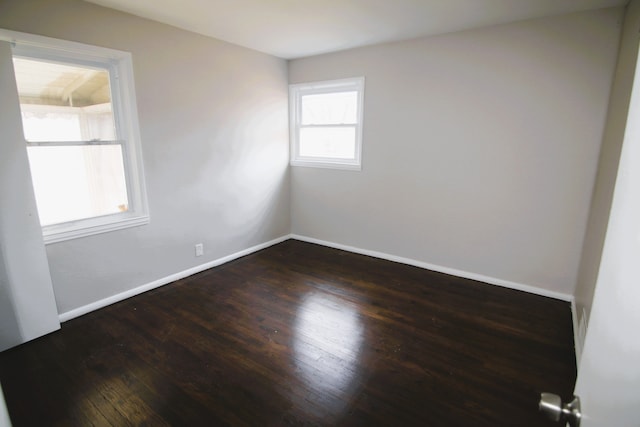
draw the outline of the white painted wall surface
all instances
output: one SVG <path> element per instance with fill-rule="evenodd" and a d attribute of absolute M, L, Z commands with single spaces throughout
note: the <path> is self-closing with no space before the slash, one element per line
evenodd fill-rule
<path fill-rule="evenodd" d="M 389 254 L 569 295 L 573 295 L 616 59 L 623 9 L 617 8 L 530 21 L 295 60 L 289 62 L 289 82 L 294 83 L 358 76 L 366 76 L 362 172 L 292 167 L 292 233 L 299 235 Z"/>
<path fill-rule="evenodd" d="M 290 229 L 287 108 L 287 66 L 284 60 L 77 0 L 5 0 L 0 3 L 0 27 L 132 52 L 142 145 L 151 221 L 149 225 L 48 245 L 47 252 L 60 314 L 73 310 L 288 234 Z M 195 243 L 204 243 L 204 256 L 194 257 Z"/>
<path fill-rule="evenodd" d="M 16 86 L 9 43 L 0 41 L 0 351 L 12 347 L 60 328 L 55 299 L 35 202 L 24 139 L 22 133 Z"/>
<path fill-rule="evenodd" d="M 575 392 L 581 399 L 583 418 L 581 425 L 585 427 L 613 426 L 620 427 L 636 427 L 640 425 L 640 340 L 637 335 L 640 322 L 640 202 L 640 71 L 636 68 L 634 84 L 628 113 L 629 117 L 626 128 L 610 215 L 584 348 L 579 368 Z"/>
<path fill-rule="evenodd" d="M 577 323 L 581 324 L 583 315 L 588 320 L 596 284 L 613 195 L 620 156 L 628 114 L 629 106 L 640 42 L 640 2 L 634 0 L 629 5 L 626 11 L 616 71 L 609 104 L 609 110 L 600 154 L 597 177 L 596 179 L 578 277 L 575 293 L 575 298 L 578 316 Z M 576 345 L 580 353 L 583 337 L 578 337 Z"/>

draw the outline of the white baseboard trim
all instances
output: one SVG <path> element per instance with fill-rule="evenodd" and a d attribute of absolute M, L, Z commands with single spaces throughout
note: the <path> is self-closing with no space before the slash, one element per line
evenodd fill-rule
<path fill-rule="evenodd" d="M 290 239 L 307 242 L 355 253 L 374 257 L 460 277 L 556 299 L 571 303 L 572 314 L 576 347 L 576 356 L 579 361 L 580 348 L 577 333 L 577 315 L 573 296 L 528 285 L 518 283 L 442 266 L 384 253 L 331 242 L 295 234 L 289 234 L 206 263 L 194 267 L 103 299 L 69 311 L 59 314 L 59 322 L 64 322 L 159 287 L 226 263 L 266 248 Z"/>
<path fill-rule="evenodd" d="M 512 289 L 569 302 L 573 301 L 573 296 L 566 294 L 540 288 L 533 286 L 505 280 L 491 277 L 452 268 L 437 265 L 380 252 L 355 247 L 331 242 L 309 237 L 295 234 L 289 235 L 293 239 L 316 244 L 355 253 L 409 265 L 451 275 Z"/>
<path fill-rule="evenodd" d="M 198 273 L 234 260 L 258 251 L 290 239 L 291 235 L 286 235 L 275 239 L 223 257 L 194 267 L 171 275 L 126 291 L 83 306 L 63 313 L 59 314 L 59 322 L 65 322 L 88 313 L 121 301 L 159 287 Z"/>

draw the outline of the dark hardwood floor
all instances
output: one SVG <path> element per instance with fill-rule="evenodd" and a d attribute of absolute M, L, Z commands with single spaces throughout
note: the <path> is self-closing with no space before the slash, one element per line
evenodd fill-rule
<path fill-rule="evenodd" d="M 555 426 L 536 411 L 540 391 L 552 391 L 570 398 L 576 374 L 569 303 L 292 240 L 62 324 L 62 330 L 0 354 L 0 379 L 14 426 L 166 426 L 278 426 L 282 425 L 369 426 Z"/>

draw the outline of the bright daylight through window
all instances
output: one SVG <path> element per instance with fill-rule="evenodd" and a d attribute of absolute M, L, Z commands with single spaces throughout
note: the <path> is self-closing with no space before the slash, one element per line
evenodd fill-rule
<path fill-rule="evenodd" d="M 291 131 L 291 164 L 295 166 L 310 166 L 361 170 L 361 151 L 364 78 L 349 79 L 290 85 Z"/>
<path fill-rule="evenodd" d="M 48 39 L 43 43 L 30 43 L 29 36 L 26 41 L 18 41 L 13 47 L 13 60 L 24 134 L 38 212 L 46 242 L 59 241 L 141 224 L 148 222 L 142 175 L 130 56 L 122 52 Z"/>
<path fill-rule="evenodd" d="M 108 71 L 18 58 L 14 58 L 14 63 L 24 130 L 32 176 L 41 225 L 45 226 L 129 210 L 121 144 L 116 142 L 110 91 Z"/>

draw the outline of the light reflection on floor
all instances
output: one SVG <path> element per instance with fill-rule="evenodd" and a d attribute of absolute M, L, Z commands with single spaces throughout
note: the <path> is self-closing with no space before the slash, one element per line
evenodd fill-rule
<path fill-rule="evenodd" d="M 327 294 L 314 293 L 306 295 L 298 310 L 294 326 L 293 347 L 295 360 L 300 378 L 308 389 L 317 396 L 322 396 L 323 400 L 330 399 L 335 400 L 334 409 L 338 410 L 346 404 L 349 396 L 354 390 L 357 378 L 358 360 L 363 342 L 364 326 L 355 308 L 347 302 Z"/>

